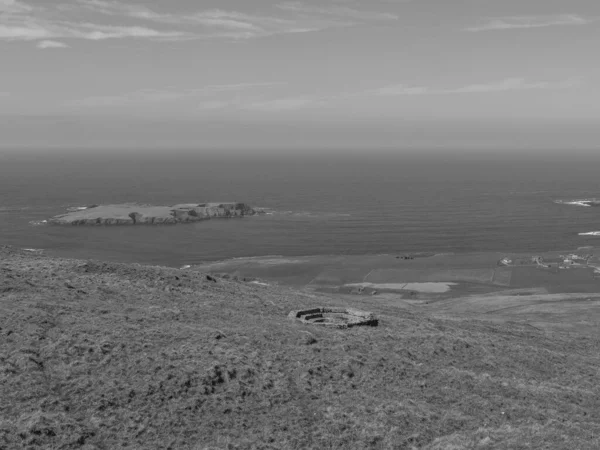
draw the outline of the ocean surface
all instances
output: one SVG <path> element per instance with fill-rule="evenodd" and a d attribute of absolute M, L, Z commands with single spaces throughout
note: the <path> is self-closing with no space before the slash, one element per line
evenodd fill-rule
<path fill-rule="evenodd" d="M 344 154 L 269 156 L 198 154 L 167 151 L 155 155 L 139 152 L 62 152 L 51 150 L 43 152 L 24 151 L 0 152 L 0 244 L 44 250 L 51 255 L 177 266 L 231 258 L 273 255 L 291 256 L 329 254 L 398 254 L 412 252 L 456 253 L 486 251 L 510 252 L 560 250 L 600 244 L 600 236 L 579 234 L 600 231 L 600 207 L 589 207 L 577 201 L 600 198 L 600 159 L 579 159 L 567 153 L 549 158 L 542 154 L 483 157 L 455 154 L 402 155 Z M 160 205 L 207 201 L 240 201 L 272 210 L 272 214 L 241 219 L 215 220 L 177 226 L 107 227 L 59 227 L 34 225 L 69 208 L 102 203 L 140 202 Z"/>

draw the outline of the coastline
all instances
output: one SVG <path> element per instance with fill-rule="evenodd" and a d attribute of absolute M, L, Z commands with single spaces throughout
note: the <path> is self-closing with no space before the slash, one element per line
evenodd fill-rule
<path fill-rule="evenodd" d="M 430 256 L 419 256 L 408 254 L 286 256 L 247 257 L 197 264 L 185 263 L 193 269 L 209 273 L 243 277 L 252 277 L 308 290 L 335 293 L 349 293 L 364 284 L 361 294 L 371 294 L 375 291 L 415 296 L 414 291 L 423 294 L 443 294 L 449 296 L 460 296 L 475 286 L 482 291 L 492 292 L 512 288 L 529 288 L 542 287 L 551 292 L 589 292 L 600 291 L 600 280 L 597 275 L 600 260 L 595 256 L 590 256 L 589 263 L 580 261 L 564 268 L 564 258 L 577 252 L 588 255 L 599 254 L 595 248 L 581 246 L 578 250 L 556 251 L 541 253 L 518 253 L 484 252 L 457 254 L 437 254 Z M 436 292 L 443 284 L 454 283 L 451 289 Z M 558 261 L 545 267 L 537 261 Z M 431 285 L 433 292 L 427 292 L 427 283 L 437 283 L 438 287 Z M 516 262 L 508 266 L 501 263 L 508 258 Z"/>
<path fill-rule="evenodd" d="M 197 261 L 184 258 L 172 258 L 172 263 L 112 259 L 115 263 L 137 264 L 178 268 L 183 268 L 215 274 L 227 274 L 234 276 L 265 279 L 273 283 L 308 289 L 323 288 L 331 292 L 345 284 L 374 282 L 379 283 L 459 282 L 463 284 L 491 285 L 490 289 L 495 289 L 508 284 L 502 282 L 492 283 L 493 271 L 499 272 L 508 270 L 498 263 L 506 257 L 528 261 L 519 267 L 517 271 L 525 271 L 537 265 L 529 260 L 535 256 L 550 259 L 579 252 L 600 255 L 600 247 L 583 246 L 576 249 L 558 250 L 542 252 L 506 252 L 490 251 L 443 253 L 426 252 L 404 253 L 303 255 L 275 255 L 245 256 L 211 260 Z M 33 248 L 28 251 L 42 252 L 51 257 L 85 259 L 85 251 L 78 252 L 78 256 L 69 256 L 69 252 L 63 252 L 52 249 L 39 249 Z M 573 289 L 577 291 L 582 279 L 574 279 L 570 286 L 559 289 Z M 591 268 L 600 270 L 600 261 L 594 261 Z M 596 285 L 595 279 L 590 279 L 588 290 Z M 577 271 L 586 268 L 576 265 L 570 268 Z M 553 290 L 551 279 L 541 281 L 548 283 Z M 94 256 L 90 259 L 111 259 Z M 540 281 L 534 280 L 532 286 Z"/>

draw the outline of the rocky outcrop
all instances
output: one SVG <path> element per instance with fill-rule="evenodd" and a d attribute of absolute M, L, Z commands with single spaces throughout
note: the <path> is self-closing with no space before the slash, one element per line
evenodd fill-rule
<path fill-rule="evenodd" d="M 250 216 L 262 213 L 244 203 L 226 202 L 222 203 L 179 204 L 172 206 L 157 206 L 134 204 L 104 205 L 76 209 L 64 214 L 56 216 L 48 220 L 48 224 L 61 225 L 85 225 L 89 226 L 102 225 L 114 226 L 119 225 L 160 225 L 196 222 L 213 218 L 230 218 Z"/>

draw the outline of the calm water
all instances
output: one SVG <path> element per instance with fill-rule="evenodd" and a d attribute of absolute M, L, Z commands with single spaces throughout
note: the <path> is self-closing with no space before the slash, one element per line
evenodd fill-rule
<path fill-rule="evenodd" d="M 588 208 L 554 203 L 559 200 L 600 197 L 599 163 L 586 160 L 536 157 L 477 159 L 447 155 L 443 157 L 358 156 L 254 157 L 220 157 L 165 152 L 163 156 L 145 155 L 141 152 L 81 154 L 20 152 L 0 154 L 0 244 L 42 249 L 60 256 L 175 265 L 245 256 L 390 253 L 404 252 L 535 251 L 568 249 L 600 243 L 600 238 L 578 236 L 578 232 L 600 231 L 600 208 Z M 236 200 L 275 210 L 273 215 L 235 220 L 214 220 L 195 224 L 159 227 L 84 227 L 66 228 L 29 225 L 31 221 L 42 220 L 65 211 L 67 207 L 98 203 L 140 202 L 158 204 Z"/>

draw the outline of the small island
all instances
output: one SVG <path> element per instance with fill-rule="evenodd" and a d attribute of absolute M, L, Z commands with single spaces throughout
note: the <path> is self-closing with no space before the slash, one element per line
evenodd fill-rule
<path fill-rule="evenodd" d="M 255 209 L 244 203 L 232 202 L 193 203 L 168 206 L 159 206 L 145 205 L 134 203 L 106 205 L 93 205 L 86 207 L 72 208 L 68 213 L 56 216 L 48 220 L 49 225 L 86 225 L 90 226 L 99 225 L 160 225 L 197 222 L 214 218 L 229 218 L 249 216 L 260 214 L 261 210 Z"/>

